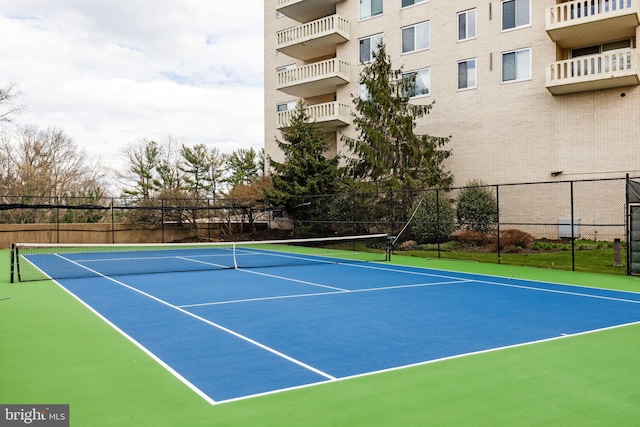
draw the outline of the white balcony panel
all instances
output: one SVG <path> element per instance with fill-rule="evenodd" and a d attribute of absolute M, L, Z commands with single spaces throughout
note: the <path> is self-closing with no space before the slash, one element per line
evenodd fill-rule
<path fill-rule="evenodd" d="M 640 76 L 638 68 L 638 51 L 634 49 L 624 49 L 604 53 L 599 55 L 582 56 L 568 60 L 555 62 L 547 66 L 546 81 L 546 87 L 553 95 L 557 95 L 629 86 L 640 84 Z"/>
<path fill-rule="evenodd" d="M 305 109 L 311 120 L 321 124 L 325 132 L 333 131 L 338 127 L 346 126 L 350 124 L 350 110 L 347 104 L 336 102 L 330 102 L 309 106 Z M 295 110 L 289 110 L 278 113 L 278 129 L 289 125 Z"/>
<path fill-rule="evenodd" d="M 276 8 L 281 13 L 290 18 L 302 23 L 309 22 L 316 19 L 335 14 L 336 10 L 335 4 L 342 0 L 278 0 Z"/>
<path fill-rule="evenodd" d="M 277 40 L 276 49 L 281 52 L 289 56 L 306 61 L 315 58 L 335 54 L 337 44 L 349 41 L 349 21 L 338 15 L 332 15 L 299 26 L 278 32 L 276 36 Z"/>
<path fill-rule="evenodd" d="M 320 95 L 335 93 L 338 86 L 346 84 L 350 82 L 350 63 L 336 58 L 325 60 L 295 68 L 282 71 L 277 74 L 277 89 L 287 94 L 301 98 L 307 98 Z"/>
<path fill-rule="evenodd" d="M 576 0 L 555 5 L 546 9 L 546 30 L 550 38 L 562 48 L 579 47 L 632 37 L 636 35 L 636 28 L 640 23 L 638 11 L 638 0 Z"/>

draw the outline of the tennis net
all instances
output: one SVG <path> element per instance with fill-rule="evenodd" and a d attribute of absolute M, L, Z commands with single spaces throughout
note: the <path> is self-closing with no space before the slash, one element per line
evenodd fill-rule
<path fill-rule="evenodd" d="M 11 283 L 52 279 L 62 279 L 104 276 L 113 276 L 227 269 L 275 267 L 280 266 L 325 263 L 384 261 L 390 259 L 387 234 L 366 235 L 320 238 L 254 241 L 198 243 L 132 244 L 52 244 L 14 243 L 11 250 Z"/>

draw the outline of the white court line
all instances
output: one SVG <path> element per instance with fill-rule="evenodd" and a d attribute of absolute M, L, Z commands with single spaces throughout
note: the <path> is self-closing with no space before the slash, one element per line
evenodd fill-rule
<path fill-rule="evenodd" d="M 439 362 L 478 354 L 489 353 L 497 351 L 567 338 L 628 326 L 640 324 L 640 322 L 634 322 L 626 324 L 618 325 L 568 335 L 564 334 L 560 336 L 539 340 L 461 354 L 405 365 L 343 377 L 337 377 L 327 376 L 328 380 L 292 387 L 281 389 L 214 402 L 210 397 L 201 392 L 198 393 L 207 401 L 218 404 L 248 399 L 254 397 L 278 393 L 288 390 L 298 389 L 312 387 L 333 382 L 348 380 L 355 378 L 368 376 L 418 366 L 426 365 Z M 596 297 L 598 296 L 562 291 L 556 291 L 520 285 L 498 283 L 485 280 L 465 279 L 461 279 L 454 277 L 435 274 L 423 273 L 368 266 L 347 264 L 342 265 L 364 268 L 371 268 L 427 276 L 445 277 L 451 279 L 458 279 L 458 282 L 439 282 L 443 285 L 461 283 L 476 282 L 502 286 L 519 287 L 539 291 L 547 291 L 579 295 L 579 296 Z M 135 288 L 96 272 L 84 266 L 80 266 L 118 284 L 147 296 L 195 318 L 199 319 L 199 317 L 161 300 Z M 145 348 L 116 327 L 111 325 L 116 329 L 159 362 L 180 379 L 182 379 L 180 375 L 176 373 L 168 366 L 156 357 Z M 438 283 L 427 284 L 403 285 L 403 287 L 420 286 L 428 286 L 437 285 Z M 364 289 L 359 291 L 370 291 L 381 290 L 385 288 L 374 288 L 370 289 Z M 86 305 L 85 303 L 72 293 L 62 286 L 66 291 Z M 638 301 L 619 299 L 617 300 L 638 303 Z M 329 292 L 319 294 L 337 294 L 343 292 Z M 74 263 L 74 261 L 61 257 L 69 262 Z M 199 391 L 195 386 L 189 386 L 195 390 Z M 191 384 L 186 380 L 182 380 L 188 385 Z M 87 305 L 88 308 L 95 312 L 94 309 Z M 97 315 L 104 319 L 105 318 L 96 312 Z M 606 299 L 614 299 L 616 298 L 603 297 Z M 106 318 L 107 323 L 112 324 Z M 211 322 L 204 320 L 205 322 L 211 324 Z M 312 296 L 318 294 L 309 294 Z"/>
<path fill-rule="evenodd" d="M 261 275 L 274 278 L 315 286 L 344 292 L 348 292 L 348 290 L 344 289 L 316 283 L 290 278 L 282 277 L 245 269 L 237 268 L 236 270 L 258 275 Z M 230 269 L 228 266 L 221 265 L 209 262 L 199 260 L 191 259 L 187 257 L 177 257 L 180 259 L 197 263 Z"/>
<path fill-rule="evenodd" d="M 380 267 L 369 265 L 364 265 L 345 263 L 339 263 L 342 265 L 359 268 L 376 269 L 380 270 L 412 274 L 446 278 L 456 280 L 471 282 L 482 283 L 491 285 L 518 288 L 536 291 L 563 294 L 599 299 L 640 304 L 640 300 L 632 300 L 621 298 L 610 297 L 586 293 L 566 291 L 531 286 L 519 285 L 511 283 L 506 283 L 487 280 L 475 279 L 464 279 L 460 277 L 455 277 L 456 272 L 449 272 L 454 275 L 446 275 L 406 271 L 385 267 Z M 574 287 L 584 289 L 591 289 L 614 292 L 636 294 L 636 292 L 632 292 L 614 289 L 598 288 L 593 288 L 576 285 L 561 284 L 524 279 L 514 279 L 543 284 L 558 286 Z M 477 275 L 474 273 L 460 273 L 462 274 Z M 497 277 L 495 276 L 479 275 L 486 277 Z M 504 280 L 512 280 L 505 277 Z"/>
<path fill-rule="evenodd" d="M 119 333 L 159 364 L 180 381 L 210 404 L 214 404 L 218 403 L 194 384 L 187 379 L 156 355 L 135 339 L 116 325 L 79 297 L 56 280 L 54 279 L 50 279 L 66 292 L 97 316 Z M 76 264 L 76 263 L 68 259 L 57 254 L 54 254 L 64 260 Z M 94 271 L 81 265 L 79 266 L 93 272 Z"/>
<path fill-rule="evenodd" d="M 495 282 L 484 280 L 472 280 L 475 282 L 497 286 L 517 288 L 542 292 L 562 294 L 581 297 L 598 299 L 629 303 L 636 304 L 640 304 L 640 300 L 632 300 L 621 298 L 610 297 L 602 295 L 597 295 L 585 293 L 542 288 L 530 286 L 520 285 L 505 283 Z M 626 291 L 621 291 L 611 290 L 614 292 L 624 292 Z M 561 285 L 564 286 L 573 286 L 571 285 Z M 543 284 L 547 282 L 539 282 Z"/>
<path fill-rule="evenodd" d="M 101 277 L 156 301 L 162 304 L 214 327 L 252 344 L 260 348 L 291 362 L 324 377 L 331 380 L 336 378 L 322 371 L 296 359 L 270 347 L 214 322 L 208 320 L 161 299 L 141 290 L 110 277 L 104 275 L 98 272 L 60 255 L 56 254 L 59 257 L 91 272 Z"/>
<path fill-rule="evenodd" d="M 180 305 L 179 307 L 185 308 L 246 302 L 272 300 L 305 297 L 344 293 L 367 292 L 415 287 L 421 287 L 437 285 L 455 284 L 469 282 L 470 280 L 430 274 L 414 272 L 407 272 L 405 273 L 434 277 L 444 277 L 455 281 L 449 282 L 423 283 L 417 284 L 403 285 L 353 290 L 335 287 L 288 277 L 270 274 L 265 273 L 249 269 L 238 268 L 236 270 L 251 274 L 259 275 L 267 277 L 329 289 L 334 290 L 338 292 L 327 292 L 317 293 L 288 295 L 272 297 L 254 298 L 238 300 Z M 217 266 L 219 265 L 199 260 L 193 260 L 186 257 L 179 257 L 180 259 L 210 265 Z M 406 271 L 385 268 L 371 267 L 372 268 L 387 270 L 394 272 L 404 272 Z M 350 266 L 351 264 L 335 262 L 331 264 L 345 265 Z"/>
<path fill-rule="evenodd" d="M 402 285 L 383 287 L 359 289 L 342 291 L 310 293 L 304 294 L 297 294 L 277 296 L 268 297 L 252 298 L 214 302 L 190 304 L 177 306 L 179 307 L 185 308 L 231 304 L 240 303 L 262 301 L 286 299 L 301 298 L 321 296 L 343 294 L 351 294 L 358 293 L 382 291 L 409 288 L 450 285 L 470 282 L 468 281 L 457 281 L 453 282 L 441 282 L 425 283 Z"/>
<path fill-rule="evenodd" d="M 353 379 L 365 377 L 417 367 L 423 366 L 466 357 L 496 352 L 532 345 L 585 335 L 636 325 L 640 325 L 640 321 L 617 325 L 571 334 L 562 334 L 559 336 L 533 341 L 476 351 L 449 356 L 394 367 L 337 378 L 335 380 L 312 383 L 250 395 L 220 401 L 216 404 L 221 404 L 244 400 L 256 397 L 280 393 L 285 391 L 315 387 L 325 384 L 346 381 Z"/>
<path fill-rule="evenodd" d="M 247 273 L 269 277 L 287 281 L 297 282 L 298 283 L 307 284 L 313 286 L 325 288 L 343 292 L 350 292 L 350 290 L 321 284 L 297 279 L 289 278 L 283 276 L 279 276 L 246 269 L 239 268 L 238 270 Z"/>

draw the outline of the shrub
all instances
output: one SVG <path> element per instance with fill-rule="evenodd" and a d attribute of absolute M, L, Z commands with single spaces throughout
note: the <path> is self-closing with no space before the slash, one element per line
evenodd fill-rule
<path fill-rule="evenodd" d="M 481 181 L 473 180 L 467 184 L 465 188 L 461 190 L 457 198 L 456 210 L 459 225 L 464 228 L 475 231 L 487 233 L 493 231 L 497 222 L 497 204 L 491 188 Z"/>
<path fill-rule="evenodd" d="M 456 238 L 463 246 L 468 247 L 484 247 L 495 243 L 495 236 L 481 231 L 466 230 L 458 234 Z"/>
<path fill-rule="evenodd" d="M 500 249 L 504 252 L 518 252 L 530 248 L 534 240 L 533 236 L 528 233 L 515 229 L 510 229 L 500 232 Z M 493 251 L 497 251 L 497 239 L 492 249 Z"/>
<path fill-rule="evenodd" d="M 412 240 L 408 240 L 403 242 L 397 247 L 397 250 L 402 251 L 406 251 L 413 250 L 417 249 L 417 243 Z"/>
<path fill-rule="evenodd" d="M 437 241 L 447 240 L 453 232 L 455 227 L 454 212 L 453 206 L 450 200 L 443 193 L 430 192 L 425 195 L 420 205 L 420 200 L 416 200 L 411 208 L 415 213 L 412 223 L 412 231 L 415 238 L 419 243 L 425 243 Z"/>

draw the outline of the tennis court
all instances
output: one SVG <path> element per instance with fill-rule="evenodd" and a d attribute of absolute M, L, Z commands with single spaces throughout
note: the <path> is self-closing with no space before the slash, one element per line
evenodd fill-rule
<path fill-rule="evenodd" d="M 493 276 L 396 265 L 375 257 L 346 256 L 344 251 L 321 250 L 309 255 L 295 246 L 293 253 L 254 246 L 210 250 L 186 248 L 174 251 L 58 252 L 50 251 L 21 255 L 131 340 L 209 403 L 220 403 L 425 364 L 500 349 L 553 340 L 640 323 L 640 297 L 638 293 Z"/>

